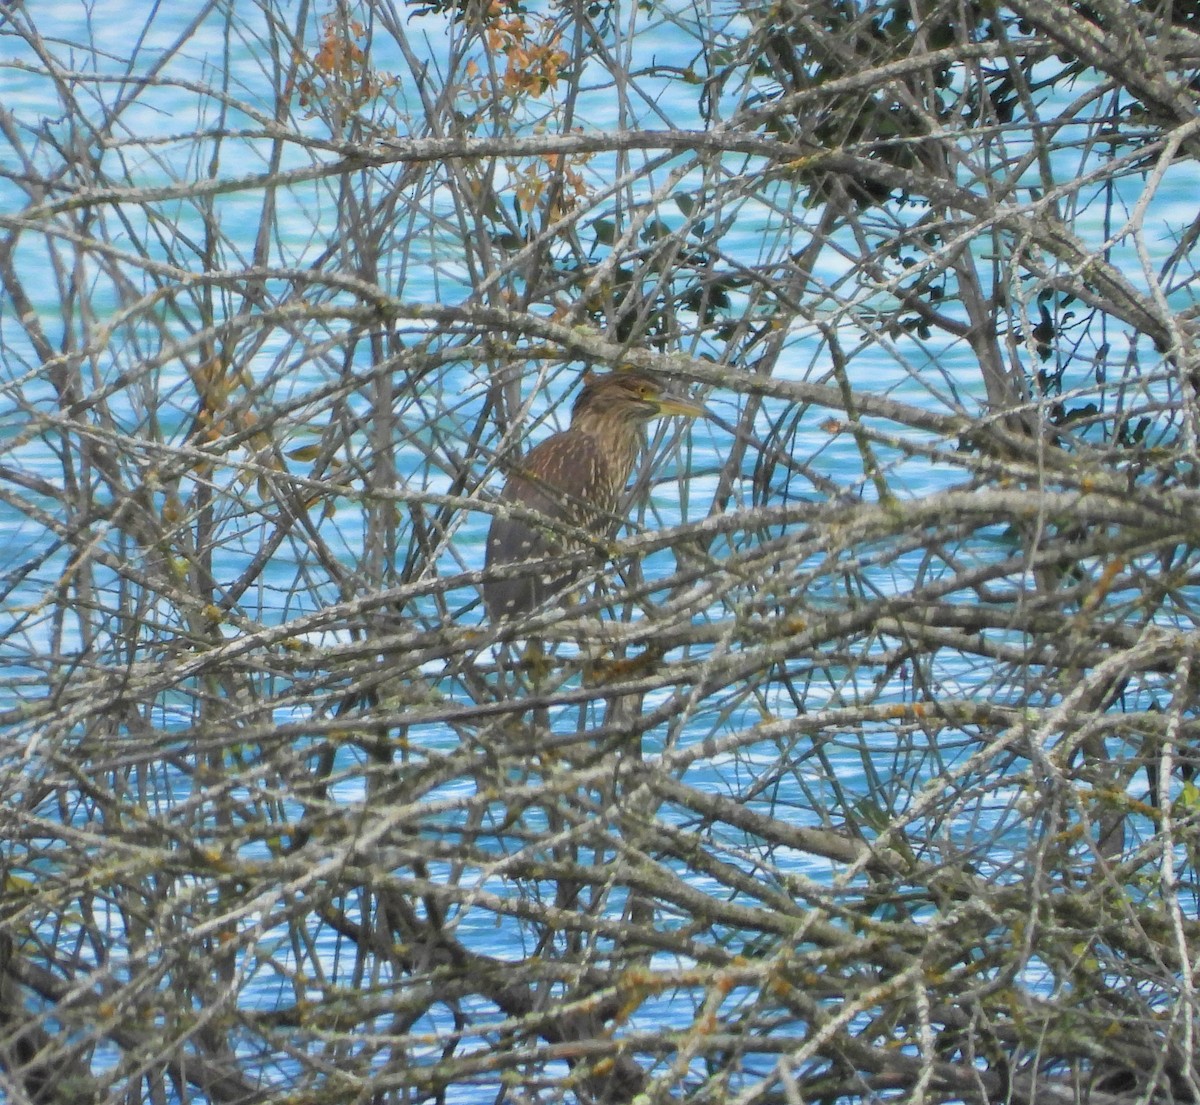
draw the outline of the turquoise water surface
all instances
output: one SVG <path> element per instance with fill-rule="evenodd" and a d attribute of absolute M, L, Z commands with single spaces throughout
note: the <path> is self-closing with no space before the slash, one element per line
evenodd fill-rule
<path fill-rule="evenodd" d="M 485 627 L 477 587 L 502 453 L 566 426 L 582 363 L 537 359 L 533 341 L 515 347 L 508 401 L 525 403 L 503 438 L 490 412 L 496 372 L 475 341 L 415 309 L 477 305 L 478 280 L 446 181 L 409 175 L 402 161 L 321 174 L 344 150 L 315 115 L 296 124 L 317 146 L 274 141 L 275 75 L 259 9 L 237 4 L 238 20 L 195 19 L 189 5 L 63 3 L 52 7 L 57 75 L 18 37 L 0 37 L 4 108 L 15 120 L 31 163 L 0 141 L 0 225 L 49 351 L 38 347 L 10 295 L 0 306 L 0 642 L 3 759 L 18 777 L 90 733 L 86 703 L 71 702 L 72 678 L 134 671 L 156 689 L 129 709 L 130 758 L 142 762 L 141 739 L 158 740 L 140 797 L 168 824 L 216 832 L 192 749 L 202 702 L 225 701 L 246 731 L 285 747 L 298 777 L 333 714 L 335 661 L 370 666 L 362 635 Z M 854 524 L 856 508 L 880 498 L 854 437 L 829 430 L 826 411 L 770 395 L 759 402 L 743 384 L 703 389 L 712 419 L 654 428 L 646 498 L 625 536 L 705 520 L 726 477 L 730 512 L 777 511 L 714 541 L 711 558 L 730 564 L 773 539 L 805 549 L 783 568 L 774 611 L 769 567 L 698 603 L 688 624 L 705 628 L 761 600 L 763 621 L 797 615 L 784 602 L 811 573 L 805 617 L 910 592 L 931 570 L 926 546 L 865 541 L 834 553 L 807 530 L 805 509 L 844 508 L 829 532 Z M 977 749 L 975 734 L 946 729 L 935 748 L 880 716 L 815 750 L 799 719 L 866 698 L 878 706 L 913 702 L 918 675 L 909 663 L 888 667 L 847 653 L 812 662 L 783 658 L 760 685 L 748 680 L 692 702 L 674 683 L 647 692 L 643 709 L 674 713 L 643 736 L 647 760 L 716 742 L 685 771 L 689 785 L 800 824 L 824 827 L 831 808 L 887 818 Z M 852 388 L 939 414 L 978 414 L 986 402 L 978 364 L 966 343 L 874 326 L 895 304 L 887 283 L 844 249 L 827 248 L 810 275 L 822 307 L 787 330 L 772 378 L 802 384 L 830 382 L 829 330 L 840 334 Z M 99 472 L 113 456 L 139 507 L 162 519 L 211 495 L 215 620 L 230 645 L 287 626 L 244 659 L 262 699 L 247 703 L 199 673 L 175 680 L 210 613 L 162 601 L 125 568 L 189 576 L 186 549 L 137 542 Z M 696 84 L 678 75 L 697 62 L 685 7 L 637 40 L 646 61 L 636 96 L 621 100 L 594 61 L 573 111 L 583 130 L 702 128 Z M 752 270 L 806 245 L 820 221 L 785 177 L 730 203 L 720 262 Z M 467 672 L 427 643 L 415 671 L 429 693 L 403 726 L 407 745 L 430 760 L 460 751 L 463 731 L 436 711 L 484 704 L 499 652 L 488 641 Z M 580 171 L 627 212 L 646 204 L 674 232 L 712 182 L 683 155 L 632 175 L 626 156 L 599 152 Z M 886 485 L 899 502 L 921 501 L 966 482 L 954 438 L 874 417 L 871 427 L 904 440 L 874 446 Z M 404 15 L 412 58 L 380 31 L 371 61 L 379 72 L 400 74 L 376 108 L 400 138 L 419 128 L 422 88 L 413 66 L 442 67 L 458 33 L 448 21 Z M 980 877 L 1013 878 L 1012 858 L 1027 841 L 1017 808 L 1021 784 L 1000 781 L 988 795 L 964 797 L 956 819 L 929 829 L 951 851 L 990 841 Z M 231 410 L 275 417 L 278 431 L 266 446 L 249 420 L 232 423 L 240 442 L 212 464 L 194 449 L 199 373 L 216 346 L 232 352 Z M 768 881 L 800 877 L 831 885 L 835 866 L 808 853 L 780 847 L 760 865 L 742 834 L 722 826 L 711 834 L 725 861 Z M 1017 680 L 949 649 L 928 657 L 930 682 L 954 698 L 1007 704 Z M 1195 214 L 1195 171 L 1164 173 L 1144 240 L 1159 267 Z M 475 950 L 502 960 L 526 957 L 525 933 L 513 919 L 464 907 L 455 933 Z M 1129 382 L 1119 401 L 1151 407 L 1166 393 L 1134 335 L 1112 330 L 1106 354 Z M 338 236 L 353 199 L 384 209 L 399 194 L 412 220 L 381 218 L 374 273 Z M 431 794 L 423 831 L 454 839 L 476 780 L 451 773 Z M 86 119 L 117 114 L 89 178 L 50 179 Z M 94 514 L 80 521 L 99 551 L 88 577 L 97 606 L 76 585 L 72 478 L 95 481 Z M 327 798 L 345 810 L 366 811 L 369 788 L 361 754 L 342 751 Z M 279 801 L 284 821 L 303 810 L 294 794 L 255 761 L 230 801 Z M 239 924 L 262 935 L 257 958 L 292 965 L 294 952 L 268 919 L 288 904 L 282 891 Z M 1014 556 L 1008 526 L 996 524 L 953 553 L 977 567 Z M 555 706 L 550 723 L 565 737 L 603 715 L 596 701 Z M 272 965 L 245 984 L 244 1001 L 274 1009 L 285 988 Z M 693 1009 L 668 995 L 641 1008 L 646 1025 L 686 1025 Z M 366 286 L 412 309 L 391 325 L 365 320 Z M 1053 168 L 1067 182 L 1097 168 L 1097 148 L 1082 142 Z M 669 547 L 639 561 L 644 579 L 663 582 L 687 562 Z M 720 739 L 773 722 L 795 730 L 767 741 L 721 746 Z M 730 638 L 676 651 L 697 664 L 743 647 Z M 727 471 L 741 417 L 758 402 L 740 471 Z M 1075 225 L 1090 241 L 1106 241 L 1115 231 L 1088 208 Z M 77 221 L 64 197 L 90 195 L 102 232 Z M 336 976 L 343 943 L 323 929 L 317 955 Z M 673 348 L 704 363 L 719 350 L 684 333 Z M 879 236 L 923 217 L 916 205 L 880 217 Z M 235 857 L 249 864 L 271 858 L 269 844 L 255 837 Z M 479 870 L 478 893 L 509 893 L 504 875 Z M 507 201 L 520 173 L 502 162 L 493 185 Z M 727 176 L 762 174 L 761 159 L 723 161 Z M 62 399 L 59 370 L 80 381 L 79 411 Z M 656 815 L 682 830 L 695 824 L 691 812 L 666 806 Z M 62 85 L 87 98 L 76 118 L 63 111 Z M 1131 284 L 1148 283 L 1128 248 L 1120 259 Z M 1131 211 L 1143 182 L 1135 178 L 1112 209 Z M 37 713 L 52 691 L 67 704 L 57 718 Z M 634 621 L 671 600 L 661 589 L 634 614 Z M 433 881 L 462 878 L 450 861 L 428 872 Z M 894 779 L 898 809 L 872 807 Z M 494 837 L 497 863 L 514 844 L 504 829 Z M 696 875 L 695 887 L 718 897 L 729 889 Z M 198 194 L 151 198 L 186 181 Z M 615 891 L 605 908 L 619 916 L 627 901 Z M 271 271 L 248 275 L 261 248 Z M 544 301 L 529 311 L 550 318 L 557 304 Z M 118 777 L 122 755 L 99 758 Z M 160 71 L 153 59 L 183 41 Z M 27 177 L 46 176 L 36 202 Z M 205 295 L 167 294 L 205 283 Z M 863 651 L 888 645 L 863 633 Z M 828 563 L 844 554 L 844 580 Z M 136 657 L 112 643 L 133 638 Z M 305 521 L 280 525 L 285 508 Z"/>

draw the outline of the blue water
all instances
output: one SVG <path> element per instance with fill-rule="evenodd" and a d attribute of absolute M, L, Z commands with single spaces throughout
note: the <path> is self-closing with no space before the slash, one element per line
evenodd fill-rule
<path fill-rule="evenodd" d="M 171 449 L 151 446 L 150 411 L 155 411 L 157 441 L 179 444 L 194 414 L 195 390 L 181 363 L 181 352 L 194 364 L 204 322 L 199 310 L 122 312 L 122 299 L 96 256 L 77 275 L 88 287 L 95 318 L 85 368 L 89 388 L 104 395 L 114 418 L 113 434 L 138 441 L 132 457 L 141 465 L 172 463 Z M 750 795 L 755 780 L 784 766 L 783 783 L 745 803 L 763 813 L 782 810 L 799 823 L 820 824 L 842 794 L 863 809 L 881 793 L 878 781 L 903 765 L 915 790 L 976 747 L 899 750 L 893 725 L 846 732 L 814 756 L 810 738 L 798 719 L 794 731 L 751 745 L 698 756 L 686 780 L 721 794 Z M 212 149 L 191 135 L 212 126 L 257 128 L 253 114 L 234 107 L 222 118 L 212 98 L 199 107 L 189 82 L 215 83 L 228 50 L 231 94 L 269 118 L 267 61 L 243 36 L 226 39 L 218 17 L 195 34 L 163 75 L 170 79 L 140 94 L 114 131 L 118 148 L 107 151 L 114 178 L 123 157 L 141 188 L 207 179 Z M 50 617 L 67 551 L 53 550 L 43 519 L 0 497 L 0 579 L 6 596 L 0 617 L 0 710 L 38 701 L 49 655 L 76 654 L 83 646 L 81 626 L 68 612 L 60 622 Z M 284 325 L 271 330 L 261 347 L 252 325 L 241 340 L 250 381 L 270 381 L 261 399 L 277 408 L 292 408 L 289 451 L 322 442 L 331 418 L 366 418 L 371 412 L 362 388 L 336 393 L 348 373 L 371 367 L 371 348 L 361 341 L 346 364 L 346 322 L 335 318 L 306 330 L 304 339 L 328 342 L 323 356 L 303 356 Z M 312 512 L 316 535 L 289 537 L 237 604 L 244 621 L 220 629 L 231 641 L 246 627 L 281 625 L 348 598 L 320 557 L 328 556 L 354 580 L 347 591 L 364 594 L 365 514 L 353 493 L 334 499 L 330 513 Z M 397 466 L 405 495 L 425 500 L 427 516 L 454 487 L 447 453 L 464 450 L 486 399 L 485 370 L 462 360 L 397 398 Z M 58 407 L 52 386 L 8 301 L 0 306 L 0 462 L 47 484 L 35 490 L 21 489 L 20 502 L 53 516 L 61 509 L 61 439 L 48 421 Z M 700 705 L 684 724 L 659 726 L 645 736 L 648 758 L 767 720 L 800 718 L 794 690 L 810 713 L 854 702 L 860 680 L 867 691 L 876 672 L 832 659 L 819 678 L 780 676 L 768 687 L 730 687 Z M 870 392 L 936 410 L 978 410 L 984 397 L 977 366 L 964 346 L 897 337 L 894 342 L 849 349 L 851 381 Z M 655 485 L 640 522 L 651 529 L 706 517 L 745 397 L 716 391 L 704 399 L 717 417 L 682 430 L 667 427 Z M 137 69 L 176 38 L 191 19 L 189 7 L 108 3 L 89 20 L 85 7 L 69 2 L 36 6 L 38 20 L 53 19 L 56 53 L 65 65 L 109 70 L 105 57 L 65 45 L 95 38 L 102 51 L 126 57 L 139 39 Z M 876 494 L 850 436 L 822 428 L 823 412 L 809 412 L 787 444 L 837 495 L 822 494 L 800 473 L 788 477 L 781 468 L 769 486 L 756 492 L 753 449 L 735 490 L 733 508 L 844 497 L 848 505 Z M 472 292 L 471 277 L 453 233 L 427 230 L 405 243 L 385 241 L 379 286 L 408 303 L 462 303 Z M 299 183 L 281 192 L 271 263 L 300 271 L 318 262 L 325 273 L 347 275 L 336 247 L 326 256 L 340 198 L 336 180 Z M 70 139 L 52 83 L 11 35 L 0 39 L 5 107 L 21 120 L 36 169 L 47 171 L 58 162 L 54 144 Z M 180 738 L 179 748 L 166 750 L 152 778 L 151 811 L 175 827 L 215 829 L 187 772 L 172 769 L 168 752 L 184 757 L 195 716 L 194 688 L 164 687 L 149 721 Z M 785 225 L 817 214 L 797 210 L 781 184 L 775 198 L 778 207 L 746 201 L 722 244 L 731 257 L 751 266 L 774 252 Z M 52 347 L 65 339 L 58 278 L 36 226 L 23 232 L 14 262 Z M 250 262 L 262 213 L 262 190 L 251 186 L 213 197 L 223 243 L 215 267 L 236 270 Z M 791 875 L 829 882 L 833 868 L 810 855 L 781 851 L 761 861 L 728 829 L 711 842 L 723 859 L 781 884 Z M 876 450 L 894 494 L 918 499 L 961 481 L 961 470 L 881 446 Z M 999 788 L 977 804 L 965 803 L 945 839 L 966 850 L 1001 824 L 1012 826 L 1012 847 L 1022 842 L 1015 810 L 1019 792 Z M 564 425 L 580 365 L 548 368 L 539 388 L 525 387 L 528 432 L 534 439 Z M 253 512 L 225 518 L 217 574 L 222 583 L 238 578 L 256 558 L 274 526 Z M 1149 237 L 1157 263 L 1171 251 L 1174 229 L 1191 222 L 1195 182 L 1189 173 L 1167 173 Z M 488 514 L 462 506 L 436 565 L 443 576 L 481 568 Z M 456 933 L 476 950 L 502 959 L 526 954 L 516 924 L 499 924 L 490 909 L 463 910 Z M 646 80 L 650 102 L 635 105 L 643 126 L 660 114 L 679 127 L 699 126 L 695 87 L 676 80 Z M 784 380 L 824 380 L 828 354 L 816 327 L 796 327 L 774 374 Z M 887 296 L 860 282 L 851 263 L 825 250 L 814 276 L 858 312 L 887 307 Z M 264 965 L 242 1000 L 267 1008 L 291 997 L 282 980 L 293 951 L 264 935 L 257 959 Z M 263 675 L 267 721 L 299 748 L 314 713 L 290 700 L 288 679 Z M 220 146 L 220 178 L 243 177 L 266 171 L 272 147 L 264 140 L 228 140 Z M 908 590 L 922 567 L 917 553 L 893 559 L 868 546 L 855 551 L 876 559 L 871 578 L 883 592 Z M 455 755 L 460 737 L 440 722 L 412 725 L 407 736 L 416 759 Z M 996 672 L 940 659 L 939 685 L 989 697 L 1000 680 Z M 610 89 L 598 86 L 578 102 L 578 125 L 609 130 L 632 121 L 621 117 Z M 454 833 L 475 785 L 457 777 L 428 796 L 445 807 L 426 822 Z M 167 234 L 204 238 L 204 221 L 191 201 L 167 201 L 156 207 Z M 664 20 L 652 44 L 657 65 L 689 66 L 695 51 L 685 35 Z M 361 763 L 346 753 L 330 798 L 354 812 L 367 798 Z M 127 204 L 135 233 L 151 235 L 147 251 L 168 284 L 182 277 L 180 259 L 154 243 L 154 227 Z M 689 1002 L 664 997 L 641 1009 L 644 1024 L 688 1024 Z M 444 595 L 445 608 L 461 625 L 481 618 L 475 588 L 464 583 Z M 4 737 L 4 758 L 9 765 L 38 745 L 38 724 L 16 722 Z M 415 82 L 408 75 L 389 91 L 380 113 L 399 119 L 416 109 Z M 29 202 L 10 180 L 0 181 L 0 231 Z M 218 466 L 211 477 L 217 490 L 257 498 L 234 466 Z M 331 649 L 350 639 L 345 625 L 305 628 L 301 639 Z M 446 612 L 431 598 L 417 597 L 405 609 L 415 623 L 441 624 Z M 178 612 L 165 606 L 138 612 L 165 637 L 182 628 Z M 443 57 L 451 30 L 430 19 L 424 48 L 433 60 Z M 376 200 L 404 179 L 402 166 L 390 166 L 369 175 Z M 145 555 L 96 523 L 96 541 L 116 557 Z M 665 579 L 677 568 L 671 553 L 646 558 L 641 570 L 648 579 Z M 875 694 L 878 702 L 901 702 L 913 697 L 910 672 Z M 779 425 L 785 408 L 768 399 L 756 423 L 762 441 Z M 432 659 L 422 670 L 441 694 L 463 693 Z M 351 294 L 311 285 L 314 304 L 356 306 Z M 406 72 L 406 60 L 382 45 L 372 60 L 379 71 Z M 590 182 L 611 180 L 615 158 L 597 155 L 586 167 Z M 972 552 L 981 562 L 1013 553 L 1001 534 Z M 339 459 L 351 469 L 371 456 L 362 433 Z M 556 727 L 574 733 L 581 709 L 567 705 L 553 714 Z M 284 170 L 305 171 L 311 156 L 289 146 L 282 157 Z M 479 870 L 479 892 L 512 894 L 510 884 Z M 319 954 L 336 975 L 340 944 L 326 933 Z M 233 796 L 246 801 L 274 781 L 249 771 L 245 791 Z M 429 194 L 425 210 L 446 217 L 453 209 L 446 194 Z M 101 564 L 95 570 L 96 587 L 119 587 L 118 572 Z M 681 177 L 668 192 L 688 195 L 703 183 L 695 173 Z M 687 217 L 664 193 L 660 207 L 673 228 Z M 269 854 L 261 841 L 245 844 L 240 859 L 255 862 Z M 672 687 L 647 696 L 648 709 L 671 703 Z M 1111 335 L 1116 359 L 1134 348 L 1124 334 Z M 0 163 L 6 175 L 22 170 L 5 145 Z M 429 327 L 413 322 L 404 336 L 415 347 Z M 1062 164 L 1064 180 L 1091 163 L 1082 153 L 1079 165 Z M 169 508 L 164 488 L 151 490 L 157 511 Z M 666 808 L 662 818 L 687 826 L 692 818 Z M 823 562 L 816 547 L 799 570 L 814 570 Z M 109 105 L 121 97 L 119 86 L 100 86 Z M 266 285 L 283 299 L 290 291 L 283 279 Z M 1105 227 L 1087 221 L 1080 229 L 1102 238 Z M 241 303 L 216 298 L 218 316 Z M 498 848 L 519 849 L 520 842 L 497 836 Z M 238 18 L 254 22 L 250 6 L 238 5 Z M 653 184 L 665 188 L 667 168 L 655 172 Z M 506 815 L 499 801 L 491 813 L 499 824 Z M 261 916 L 286 903 L 264 901 Z M 95 337 L 112 325 L 111 345 Z"/>

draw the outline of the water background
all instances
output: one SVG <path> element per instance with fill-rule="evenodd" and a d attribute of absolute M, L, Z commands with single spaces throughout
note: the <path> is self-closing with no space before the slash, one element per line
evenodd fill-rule
<path fill-rule="evenodd" d="M 182 135 L 211 124 L 234 128 L 250 120 L 235 109 L 219 119 L 214 99 L 199 102 L 187 83 L 211 83 L 229 55 L 230 95 L 271 114 L 266 62 L 246 39 L 224 39 L 216 19 L 169 66 L 177 85 L 155 88 L 122 118 L 138 183 L 148 186 L 204 177 L 203 158 Z M 852 378 L 872 391 L 938 409 L 977 409 L 984 396 L 977 366 L 963 346 L 909 346 L 899 353 L 865 343 L 851 358 Z M 58 484 L 63 475 L 47 436 L 27 436 L 31 410 L 53 407 L 53 392 L 9 305 L 0 308 L 4 357 L 0 375 L 0 461 Z M 90 9 L 71 3 L 37 6 L 39 23 L 50 10 L 60 42 L 96 42 L 98 56 L 58 47 L 58 55 L 86 68 L 102 56 L 146 58 L 184 32 L 192 17 L 189 5 L 161 5 L 140 42 L 148 5 L 109 1 Z M 653 499 L 646 523 L 661 526 L 703 515 L 732 440 L 724 427 L 735 425 L 741 398 L 714 393 L 706 400 L 719 419 L 693 425 L 674 461 L 691 473 L 685 502 L 667 481 Z M 443 378 L 447 426 L 421 424 L 415 406 L 404 431 L 411 436 L 401 452 L 401 475 L 422 481 L 421 491 L 439 495 L 449 490 L 449 477 L 424 466 L 424 448 L 436 428 L 455 436 L 469 425 L 484 401 L 484 379 L 467 366 Z M 63 137 L 58 103 L 37 59 L 1 39 L 4 106 L 30 130 L 40 130 L 47 144 Z M 326 185 L 281 190 L 279 259 L 302 269 L 324 245 L 311 223 L 336 220 Z M 402 295 L 407 301 L 452 303 L 469 293 L 465 270 L 446 243 L 432 236 L 410 248 Z M 27 617 L 65 558 L 51 556 L 40 571 L 9 588 L 1 625 L 4 641 L 20 641 L 19 655 L 33 658 L 51 648 L 48 623 Z M 853 497 L 870 498 L 873 489 L 862 480 L 860 455 L 849 438 L 833 438 L 819 426 L 824 412 L 814 412 L 796 439 L 797 453 L 813 459 L 821 474 Z M 1171 252 L 1176 228 L 1189 224 L 1195 213 L 1196 171 L 1192 165 L 1164 176 L 1153 217 L 1161 222 L 1156 265 Z M 49 536 L 34 520 L 0 500 L 0 577 L 18 581 L 22 564 L 40 555 Z M 262 620 L 294 618 L 319 603 L 320 590 L 290 596 L 300 564 L 285 548 L 264 578 L 260 606 Z M 18 265 L 48 335 L 56 342 L 62 337 L 54 272 L 39 263 L 37 238 L 32 235 L 19 246 Z M 259 227 L 260 195 L 251 190 L 219 197 L 216 207 L 224 234 L 249 256 Z M 780 214 L 747 203 L 723 246 L 733 258 L 754 265 Z M 664 78 L 644 81 L 657 112 L 682 128 L 700 127 L 694 85 Z M 897 464 L 894 492 L 925 496 L 960 480 L 961 471 L 886 455 L 883 461 Z M 575 376 L 564 371 L 533 397 L 531 416 L 544 420 L 534 437 L 564 425 Z M 812 380 L 824 371 L 817 334 L 798 331 L 777 366 L 777 377 Z M 481 568 L 488 514 L 464 510 L 456 523 L 453 558 L 462 571 Z M 688 66 L 695 46 L 676 24 L 664 19 L 641 48 L 661 65 Z M 187 417 L 187 378 L 177 363 L 165 362 L 156 376 L 160 394 L 186 397 L 164 405 L 166 439 L 178 433 Z M 224 143 L 222 176 L 263 172 L 270 150 L 263 142 Z M 577 122 L 585 128 L 612 129 L 630 123 L 616 115 L 613 97 L 601 88 L 580 100 Z M 361 553 L 360 513 L 346 505 L 328 521 L 349 564 Z M 850 792 L 869 789 L 863 756 L 847 750 L 834 764 L 839 784 Z M 217 575 L 234 579 L 254 552 L 256 534 L 223 546 Z M 748 757 L 729 763 L 715 756 L 701 765 L 711 776 L 688 775 L 693 785 L 721 787 L 724 773 L 753 767 Z M 256 352 L 250 374 L 275 372 L 287 349 L 281 333 Z M 37 692 L 37 665 L 22 665 L 30 680 L 24 689 L 8 679 L 2 710 Z M 832 288 L 847 278 L 833 251 L 824 251 L 817 277 Z M 503 929 L 477 934 L 490 955 L 514 955 Z M 13 213 L 27 201 L 10 183 L 0 181 L 0 209 Z M 404 71 L 403 59 L 388 54 L 382 34 L 373 60 L 379 70 Z M 93 367 L 100 386 L 117 379 L 122 367 L 99 354 Z M 798 787 L 769 797 L 780 806 L 802 810 L 810 801 Z M 173 210 L 180 230 L 201 230 L 195 210 L 182 202 Z M 430 20 L 426 49 L 435 64 L 446 43 L 435 20 Z M 432 748 L 455 740 L 450 730 L 431 726 L 416 734 Z M 302 396 L 328 382 L 316 375 L 294 379 L 295 395 Z M 892 564 L 878 578 L 903 588 L 908 565 Z M 811 858 L 795 856 L 795 871 L 813 877 L 828 876 Z M 142 416 L 132 396 L 115 404 L 135 427 Z M 780 410 L 768 402 L 759 421 L 764 438 Z M 480 616 L 468 589 L 458 599 L 465 619 Z M 1078 164 L 1060 165 L 1065 179 L 1092 166 L 1082 153 Z M 698 739 L 712 731 L 712 717 L 703 712 L 695 718 Z M 598 157 L 588 170 L 602 181 L 612 166 Z M 980 672 L 962 670 L 963 687 L 981 683 Z M 648 562 L 646 572 L 669 571 L 670 561 Z M 394 97 L 401 114 L 410 90 L 400 87 Z M 170 727 L 173 702 L 165 696 L 162 719 Z M 186 727 L 189 707 L 180 702 L 178 725 Z M 350 803 L 363 795 L 349 786 L 342 796 Z M 821 688 L 814 688 L 809 706 L 821 707 Z M 38 505 L 50 512 L 57 508 L 51 495 Z M 275 996 L 269 986 L 259 997 L 268 1005 Z M 864 296 L 851 292 L 859 308 L 870 305 Z M 276 403 L 289 400 L 285 388 L 276 391 Z M 382 273 L 385 285 L 399 273 Z M 642 122 L 653 125 L 649 107 Z"/>

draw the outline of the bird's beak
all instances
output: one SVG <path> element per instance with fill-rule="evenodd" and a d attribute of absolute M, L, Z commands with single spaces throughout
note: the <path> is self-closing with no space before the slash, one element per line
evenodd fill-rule
<path fill-rule="evenodd" d="M 690 418 L 705 418 L 710 417 L 710 413 L 704 407 L 684 399 L 666 393 L 655 400 L 660 415 L 675 415 Z"/>

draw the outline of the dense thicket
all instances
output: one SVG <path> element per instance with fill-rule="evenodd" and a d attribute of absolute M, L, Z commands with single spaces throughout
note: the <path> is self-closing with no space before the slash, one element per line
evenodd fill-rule
<path fill-rule="evenodd" d="M 9 1102 L 507 1102 L 1197 1101 L 1198 793 L 1194 784 L 1200 600 L 1197 301 L 1200 33 L 1192 4 L 1109 0 L 818 0 L 752 4 L 213 0 L 200 6 L 0 5 L 0 825 L 0 1089 Z M 711 420 L 653 427 L 620 535 L 566 554 L 582 572 L 578 601 L 496 627 L 481 616 L 483 535 L 517 451 L 564 425 L 581 371 L 637 364 L 704 398 Z"/>

